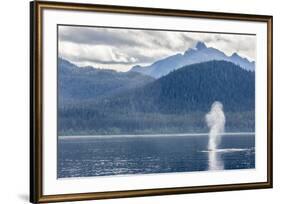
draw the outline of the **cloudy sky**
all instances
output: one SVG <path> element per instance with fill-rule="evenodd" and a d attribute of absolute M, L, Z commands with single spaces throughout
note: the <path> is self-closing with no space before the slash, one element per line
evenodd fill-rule
<path fill-rule="evenodd" d="M 157 60 L 179 53 L 183 53 L 189 48 L 194 47 L 197 41 L 202 41 L 209 47 L 213 47 L 218 49 L 229 55 L 236 52 L 252 61 L 255 60 L 256 42 L 255 36 L 245 35 L 220 34 L 185 32 L 145 30 L 90 27 L 68 26 L 59 26 L 58 36 L 59 44 L 58 43 L 59 56 L 72 62 L 80 66 L 84 66 L 88 65 L 100 68 L 114 69 L 120 71 L 126 71 L 135 65 L 148 65 Z"/>

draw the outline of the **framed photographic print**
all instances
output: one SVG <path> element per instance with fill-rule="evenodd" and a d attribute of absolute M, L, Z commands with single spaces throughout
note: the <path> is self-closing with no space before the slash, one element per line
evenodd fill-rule
<path fill-rule="evenodd" d="M 145 196 L 266 188 L 272 188 L 272 20 L 272 16 L 190 11 L 149 8 L 35 1 L 31 3 L 31 61 L 30 164 L 30 201 L 36 203 Z"/>

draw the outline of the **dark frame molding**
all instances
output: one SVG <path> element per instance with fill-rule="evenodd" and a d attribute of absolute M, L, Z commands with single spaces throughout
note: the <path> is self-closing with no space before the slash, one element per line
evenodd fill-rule
<path fill-rule="evenodd" d="M 273 20 L 273 16 L 263 15 L 256 15 L 228 13 L 210 12 L 163 9 L 153 8 L 135 7 L 115 6 L 57 2 L 47 2 L 35 1 L 30 3 L 30 202 L 35 203 L 44 203 L 70 201 L 76 201 L 100 199 L 119 198 L 143 196 L 149 196 L 192 193 L 198 193 L 220 191 L 272 188 L 273 186 L 273 110 Z M 42 149 L 43 145 L 42 124 L 43 117 L 42 106 L 43 102 L 42 83 L 43 78 L 42 55 L 43 51 L 42 46 L 42 14 L 44 9 L 69 10 L 92 12 L 90 11 L 98 12 L 121 13 L 147 15 L 170 16 L 185 17 L 213 19 L 264 22 L 267 24 L 267 182 L 237 184 L 217 185 L 186 187 L 168 188 L 122 191 L 105 192 L 93 193 L 65 194 L 51 195 L 43 195 L 43 172 Z"/>

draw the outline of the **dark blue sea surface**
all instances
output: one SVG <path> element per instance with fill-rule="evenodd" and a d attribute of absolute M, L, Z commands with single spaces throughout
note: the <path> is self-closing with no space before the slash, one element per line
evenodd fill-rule
<path fill-rule="evenodd" d="M 222 136 L 221 142 L 218 146 L 216 151 L 208 151 L 208 136 L 197 135 L 191 136 L 148 136 L 144 137 L 140 136 L 124 137 L 118 136 L 84 137 L 59 137 L 58 142 L 58 178 L 100 176 L 159 173 L 184 172 L 218 170 L 241 169 L 246 169 L 255 168 L 255 136 L 243 134 L 241 135 L 228 135 Z"/>

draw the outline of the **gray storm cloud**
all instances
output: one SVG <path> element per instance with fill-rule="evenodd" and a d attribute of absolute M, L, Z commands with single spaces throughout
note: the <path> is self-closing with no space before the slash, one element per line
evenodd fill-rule
<path fill-rule="evenodd" d="M 59 55 L 64 58 L 80 65 L 89 65 L 112 69 L 116 69 L 120 71 L 126 71 L 135 65 L 147 65 L 152 63 L 155 61 L 174 54 L 185 52 L 188 48 L 193 47 L 197 41 L 202 41 L 213 47 L 219 49 L 229 55 L 238 51 L 241 55 L 255 61 L 255 36 L 200 33 L 172 31 L 164 31 L 108 28 L 92 27 L 70 26 L 59 26 Z"/>

